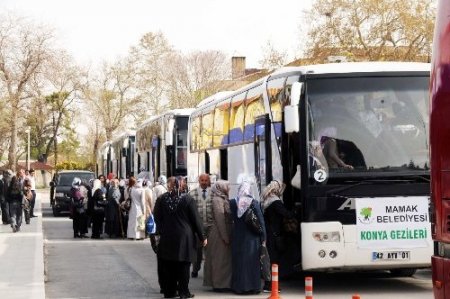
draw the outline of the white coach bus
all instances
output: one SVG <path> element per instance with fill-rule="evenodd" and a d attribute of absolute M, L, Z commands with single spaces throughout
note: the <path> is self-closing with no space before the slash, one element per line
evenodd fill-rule
<path fill-rule="evenodd" d="M 187 134 L 189 117 L 193 109 L 175 109 L 158 116 L 151 117 L 138 128 L 136 133 L 137 153 L 138 153 L 137 162 L 138 169 L 148 171 L 153 184 L 160 175 L 171 176 L 186 176 L 187 170 L 186 160 L 187 152 Z"/>
<path fill-rule="evenodd" d="M 301 236 L 300 269 L 322 271 L 387 269 L 398 275 L 412 275 L 416 268 L 429 267 L 432 250 L 429 213 L 428 100 L 429 64 L 413 63 L 374 63 L 331 64 L 284 68 L 232 93 L 213 100 L 204 101 L 192 112 L 189 123 L 188 181 L 193 185 L 199 174 L 205 172 L 230 181 L 232 188 L 230 198 L 235 196 L 238 182 L 244 177 L 254 177 L 259 192 L 273 179 L 279 179 L 287 185 L 283 198 L 287 207 L 298 212 Z"/>

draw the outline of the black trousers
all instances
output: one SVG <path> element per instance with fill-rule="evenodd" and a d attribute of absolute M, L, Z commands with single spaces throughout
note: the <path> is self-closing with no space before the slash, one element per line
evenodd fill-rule
<path fill-rule="evenodd" d="M 2 220 L 3 224 L 10 224 L 11 219 L 10 218 L 9 204 L 6 200 L 6 199 L 2 201 L 1 204 Z"/>
<path fill-rule="evenodd" d="M 87 234 L 88 230 L 87 225 L 87 220 L 88 222 L 87 216 L 85 212 L 80 213 L 76 211 L 75 207 L 74 209 L 73 216 L 73 227 L 74 235 Z"/>
<path fill-rule="evenodd" d="M 31 191 L 33 195 L 32 200 L 30 202 L 30 216 L 34 216 L 34 209 L 36 198 L 36 194 L 35 190 L 31 190 Z"/>
<path fill-rule="evenodd" d="M 204 248 L 202 243 L 198 242 L 197 247 L 197 253 L 195 259 L 192 264 L 192 271 L 193 273 L 197 273 L 200 271 L 203 258 L 203 250 Z"/>
<path fill-rule="evenodd" d="M 189 287 L 188 288 L 189 283 L 190 273 L 189 274 L 190 266 L 191 262 L 186 262 L 172 261 L 161 259 L 160 262 L 162 278 L 161 280 L 161 287 L 165 297 L 170 297 L 175 296 L 177 289 L 178 291 L 178 295 L 181 296 L 190 294 Z"/>
<path fill-rule="evenodd" d="M 92 217 L 92 237 L 97 238 L 102 234 L 103 230 L 103 224 L 104 216 L 104 212 L 98 211 L 94 211 L 94 213 Z"/>

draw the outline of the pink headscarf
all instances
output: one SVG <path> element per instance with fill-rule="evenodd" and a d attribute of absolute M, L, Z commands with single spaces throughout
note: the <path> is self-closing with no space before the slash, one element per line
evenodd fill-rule
<path fill-rule="evenodd" d="M 236 199 L 238 208 L 237 213 L 237 217 L 240 218 L 242 217 L 250 206 L 254 198 L 252 192 L 251 183 L 247 181 L 243 181 L 240 185 L 238 189 L 238 194 Z"/>

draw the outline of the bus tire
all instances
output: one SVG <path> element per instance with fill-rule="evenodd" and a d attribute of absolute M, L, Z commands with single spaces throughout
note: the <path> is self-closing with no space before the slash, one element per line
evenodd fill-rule
<path fill-rule="evenodd" d="M 413 268 L 402 268 L 398 269 L 391 269 L 390 272 L 392 276 L 397 277 L 409 277 L 413 276 L 416 273 L 417 269 Z"/>

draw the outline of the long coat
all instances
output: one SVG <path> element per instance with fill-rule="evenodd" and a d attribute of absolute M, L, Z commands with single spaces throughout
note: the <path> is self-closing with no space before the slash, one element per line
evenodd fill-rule
<path fill-rule="evenodd" d="M 212 224 L 208 236 L 208 243 L 206 248 L 204 270 L 204 285 L 213 287 L 214 288 L 230 288 L 231 284 L 231 265 L 232 261 L 231 256 L 231 216 L 229 200 L 219 197 L 213 197 L 212 202 Z"/>
<path fill-rule="evenodd" d="M 145 230 L 138 230 L 138 219 L 141 215 L 145 215 L 145 199 L 144 188 L 132 187 L 130 191 L 131 203 L 128 219 L 127 238 L 136 239 L 141 239 L 145 237 Z"/>
<path fill-rule="evenodd" d="M 276 200 L 267 207 L 264 212 L 264 216 L 265 220 L 267 235 L 267 247 L 271 263 L 280 264 L 280 255 L 284 252 L 281 252 L 282 248 L 278 248 L 276 242 L 276 238 L 284 238 L 282 229 L 283 223 L 283 219 L 288 218 L 294 217 L 292 212 L 288 211 L 281 200 Z"/>
<path fill-rule="evenodd" d="M 194 200 L 188 195 L 182 195 L 176 208 L 171 210 L 168 203 L 169 197 L 169 193 L 165 193 L 159 197 L 156 201 L 153 213 L 160 238 L 158 250 L 158 257 L 164 260 L 180 262 L 192 262 L 195 257 L 197 250 L 197 237 L 200 241 L 204 241 L 203 229 Z"/>
<path fill-rule="evenodd" d="M 245 222 L 245 214 L 239 218 L 237 216 L 237 204 L 236 199 L 231 199 L 230 206 L 233 221 L 232 234 L 232 279 L 231 288 L 235 293 L 258 292 L 261 290 L 260 250 L 262 242 L 266 240 L 266 236 L 264 220 L 260 205 L 256 200 L 252 200 L 252 204 L 255 208 L 256 215 L 263 229 L 262 233 L 258 235 L 252 232 Z"/>

